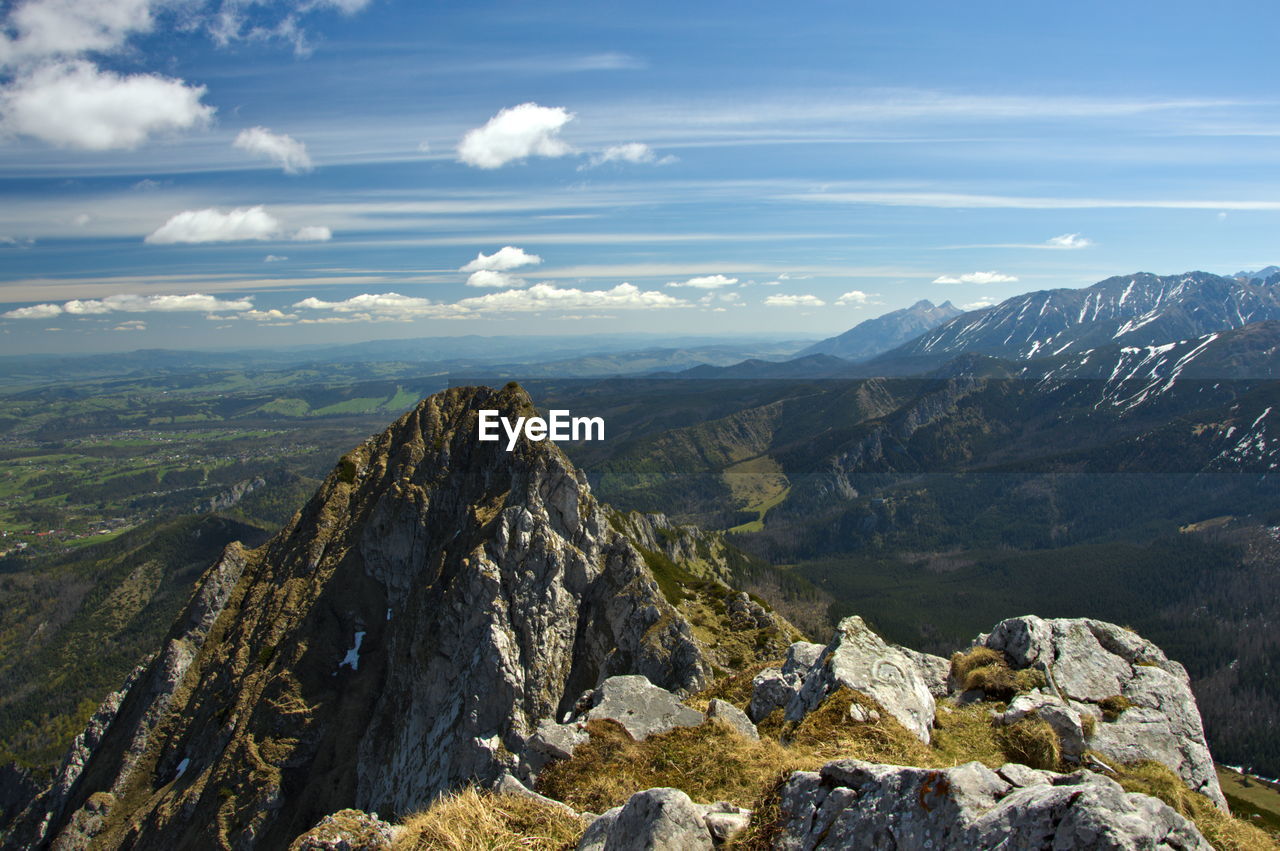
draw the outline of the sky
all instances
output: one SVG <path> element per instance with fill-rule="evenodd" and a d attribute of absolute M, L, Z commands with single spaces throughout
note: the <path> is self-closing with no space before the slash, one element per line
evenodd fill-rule
<path fill-rule="evenodd" d="M 0 4 L 0 354 L 320 344 L 418 336 L 619 333 L 826 336 L 923 298 L 974 309 L 1029 290 L 1085 286 L 1116 274 L 1200 270 L 1228 274 L 1280 262 L 1280 92 L 1272 42 L 1280 14 L 1274 2 L 1009 2 L 647 2 L 410 2 L 406 0 L 27 0 Z"/>

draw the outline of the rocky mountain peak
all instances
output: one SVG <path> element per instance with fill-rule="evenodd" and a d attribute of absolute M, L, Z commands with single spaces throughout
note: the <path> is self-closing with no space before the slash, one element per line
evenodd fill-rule
<path fill-rule="evenodd" d="M 345 454 L 314 496 L 277 537 L 256 551 L 233 550 L 208 576 L 216 593 L 197 593 L 171 635 L 186 652 L 157 659 L 110 708 L 95 749 L 76 765 L 60 800 L 39 800 L 28 818 L 28 841 L 162 849 L 200 845 L 213 825 L 219 842 L 236 847 L 281 847 L 322 815 L 352 806 L 389 815 L 408 814 L 450 788 L 494 781 L 521 770 L 521 753 L 541 722 L 558 720 L 609 676 L 637 674 L 679 695 L 706 685 L 716 653 L 660 588 L 653 571 L 687 548 L 714 562 L 716 547 L 672 530 L 667 521 L 613 516 L 592 497 L 586 478 L 554 444 L 520 438 L 509 453 L 503 443 L 477 441 L 478 411 L 490 408 L 511 419 L 536 412 L 528 395 L 513 383 L 504 389 L 454 388 L 427 398 L 383 432 Z M 750 601 L 738 601 L 712 571 L 703 581 L 729 617 L 745 606 L 751 629 L 785 648 L 793 630 Z M 672 556 L 653 550 L 659 539 L 672 541 Z"/>

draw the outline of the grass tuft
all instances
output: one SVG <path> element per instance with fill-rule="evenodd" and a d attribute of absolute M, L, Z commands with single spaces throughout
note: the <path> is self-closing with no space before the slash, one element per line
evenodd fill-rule
<path fill-rule="evenodd" d="M 1045 721 L 1032 714 L 1011 724 L 995 726 L 995 739 L 1009 761 L 1023 764 L 1033 768 L 1058 771 L 1062 769 L 1062 759 L 1061 742 L 1055 730 Z"/>
<path fill-rule="evenodd" d="M 512 851 L 530 849 L 534 851 L 560 851 L 574 848 L 584 829 L 583 822 L 561 809 L 522 795 L 498 795 L 469 788 L 437 799 L 429 808 L 406 819 L 394 842 L 393 851 Z"/>
<path fill-rule="evenodd" d="M 1133 706 L 1132 702 L 1122 695 L 1114 695 L 1103 699 L 1098 704 L 1106 721 L 1114 721 L 1125 711 Z"/>

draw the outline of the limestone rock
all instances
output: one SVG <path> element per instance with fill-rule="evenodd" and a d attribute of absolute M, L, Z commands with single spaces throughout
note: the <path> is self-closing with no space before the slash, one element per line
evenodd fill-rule
<path fill-rule="evenodd" d="M 691 727 L 701 725 L 706 718 L 702 713 L 681 704 L 675 695 L 654 685 L 642 674 L 610 677 L 598 688 L 593 699 L 594 705 L 587 715 L 588 720 L 611 719 L 622 725 L 633 738 L 639 741 L 649 736 L 679 727 Z"/>
<path fill-rule="evenodd" d="M 797 695 L 803 683 L 802 677 L 798 673 L 785 674 L 780 668 L 766 668 L 755 675 L 753 679 L 753 690 L 747 713 L 750 720 L 758 723 L 778 709 L 784 709 Z"/>
<path fill-rule="evenodd" d="M 775 846 L 786 851 L 859 848 L 927 848 L 1076 849 L 1209 851 L 1211 847 L 1192 824 L 1158 799 L 1125 791 L 1114 781 L 1083 771 L 1070 775 L 1011 768 L 1017 784 L 976 762 L 944 770 L 920 769 L 847 760 L 828 763 L 819 773 L 795 772 L 783 787 L 781 797 L 782 833 Z"/>
<path fill-rule="evenodd" d="M 861 618 L 854 616 L 842 620 L 831 643 L 827 645 L 819 662 L 804 679 L 803 686 L 786 707 L 787 720 L 798 721 L 818 706 L 824 698 L 841 687 L 847 687 L 871 697 L 925 743 L 929 742 L 935 707 L 935 701 L 914 657 L 895 646 L 888 645 L 865 625 Z"/>
<path fill-rule="evenodd" d="M 727 723 L 747 738 L 755 741 L 759 741 L 759 734 L 755 726 L 746 715 L 736 706 L 726 701 L 718 699 L 711 699 L 707 713 L 707 718 L 719 719 Z"/>
<path fill-rule="evenodd" d="M 582 723 L 558 724 L 552 719 L 543 719 L 539 723 L 535 732 L 526 742 L 522 757 L 523 762 L 531 776 L 536 774 L 551 761 L 571 758 L 575 749 L 590 739 Z"/>
<path fill-rule="evenodd" d="M 825 649 L 824 645 L 804 641 L 792 643 L 788 648 L 782 670 L 784 674 L 797 674 L 803 677 L 812 667 L 818 663 Z"/>
<path fill-rule="evenodd" d="M 1122 627 L 1093 619 L 1044 619 L 1028 616 L 1004 620 L 989 635 L 979 636 L 978 643 L 1003 652 L 1014 668 L 1033 667 L 1045 672 L 1049 685 L 1037 713 L 1058 730 L 1066 753 L 1076 756 L 1087 747 L 1122 762 L 1153 758 L 1175 771 L 1191 788 L 1206 795 L 1225 811 L 1226 805 L 1206 741 L 1200 716 L 1184 667 L 1166 657 L 1155 644 Z M 1120 695 L 1133 705 L 1113 720 L 1097 720 L 1092 736 L 1085 740 L 1079 719 L 1085 713 L 1101 718 L 1100 702 Z"/>
<path fill-rule="evenodd" d="M 324 817 L 316 826 L 297 838 L 289 847 L 289 851 L 387 851 L 391 849 L 394 835 L 392 826 L 378 818 L 377 813 L 367 813 L 352 809 L 346 809 Z"/>
<path fill-rule="evenodd" d="M 589 824 L 577 847 L 578 851 L 697 851 L 710 851 L 714 848 L 713 834 L 727 838 L 745 829 L 744 819 L 749 823 L 749 813 L 726 803 L 708 806 L 695 804 L 683 791 L 671 788 L 656 788 L 634 793 L 625 805 L 610 810 Z"/>

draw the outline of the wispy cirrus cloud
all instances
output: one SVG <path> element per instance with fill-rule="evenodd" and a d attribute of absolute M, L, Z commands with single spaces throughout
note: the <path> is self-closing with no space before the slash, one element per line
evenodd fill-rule
<path fill-rule="evenodd" d="M 281 167 L 286 174 L 300 174 L 313 170 L 314 166 L 305 144 L 286 134 L 278 134 L 264 127 L 258 126 L 240 131 L 233 142 L 233 147 L 259 157 L 268 159 Z"/>
<path fill-rule="evenodd" d="M 764 299 L 763 304 L 767 306 L 792 308 L 797 307 L 822 307 L 826 305 L 825 301 L 812 294 L 773 294 Z"/>

